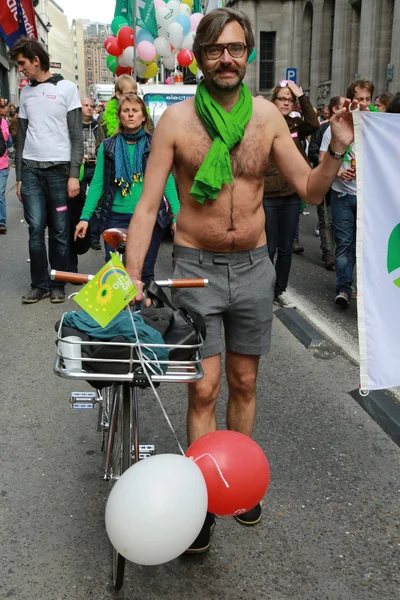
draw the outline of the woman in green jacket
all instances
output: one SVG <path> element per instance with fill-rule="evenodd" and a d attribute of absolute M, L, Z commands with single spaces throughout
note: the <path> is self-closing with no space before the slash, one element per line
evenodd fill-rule
<path fill-rule="evenodd" d="M 89 221 L 99 201 L 103 197 L 99 220 L 101 232 L 112 227 L 127 228 L 141 195 L 152 138 L 148 128 L 148 114 L 143 100 L 134 94 L 119 98 L 117 109 L 118 127 L 114 136 L 103 141 L 99 148 L 95 171 L 81 216 L 75 231 L 75 237 L 85 237 Z M 174 180 L 171 173 L 167 180 L 163 198 L 160 198 L 160 208 L 150 245 L 143 268 L 142 278 L 144 282 L 154 278 L 154 267 L 165 228 L 170 224 L 173 231 L 179 209 L 179 202 Z M 106 244 L 106 261 L 109 260 L 111 248 Z"/>

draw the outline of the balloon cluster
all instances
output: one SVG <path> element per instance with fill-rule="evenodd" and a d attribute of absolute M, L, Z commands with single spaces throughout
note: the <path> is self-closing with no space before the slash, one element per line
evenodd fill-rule
<path fill-rule="evenodd" d="M 243 434 L 231 431 L 218 431 L 201 437 L 188 448 L 185 456 L 165 454 L 148 458 L 132 466 L 122 475 L 113 488 L 107 502 L 105 519 L 107 532 L 112 544 L 121 555 L 133 562 L 144 565 L 162 564 L 174 559 L 184 552 L 196 539 L 204 523 L 207 511 L 222 516 L 240 515 L 257 505 L 266 493 L 270 478 L 269 464 L 264 452 L 257 443 Z"/>
<path fill-rule="evenodd" d="M 193 74 L 197 74 L 198 70 L 196 60 L 192 51 L 194 39 L 198 25 L 203 17 L 202 13 L 192 13 L 192 0 L 182 0 L 182 2 L 175 0 L 170 0 L 166 3 L 162 0 L 154 0 L 158 30 L 158 36 L 154 41 L 154 45 L 157 52 L 163 59 L 164 67 L 169 70 L 174 70 L 177 64 L 183 67 L 188 67 Z"/>
<path fill-rule="evenodd" d="M 193 43 L 197 27 L 203 15 L 202 13 L 192 13 L 192 0 L 171 0 L 166 3 L 162 0 L 153 0 L 155 10 L 158 32 L 158 36 L 154 37 L 148 30 L 137 27 L 135 40 L 135 33 L 124 17 L 119 16 L 114 18 L 111 24 L 111 29 L 114 35 L 107 38 L 103 44 L 109 55 L 106 60 L 109 70 L 118 76 L 124 73 L 131 74 L 134 70 L 138 76 L 149 79 L 155 76 L 158 72 L 157 60 L 162 59 L 166 69 L 173 71 L 177 65 L 188 68 L 193 74 L 197 74 L 198 70 L 196 60 L 192 51 Z M 136 61 L 133 69 L 134 55 L 134 40 L 136 44 Z"/>

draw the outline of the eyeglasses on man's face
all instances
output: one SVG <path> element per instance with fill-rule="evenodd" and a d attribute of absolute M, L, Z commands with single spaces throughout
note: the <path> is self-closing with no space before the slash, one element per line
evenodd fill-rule
<path fill-rule="evenodd" d="M 201 46 L 206 56 L 210 60 L 216 60 L 220 58 L 223 54 L 226 48 L 230 55 L 234 58 L 241 58 L 244 54 L 247 48 L 245 44 L 241 42 L 233 42 L 226 44 L 212 44 Z"/>

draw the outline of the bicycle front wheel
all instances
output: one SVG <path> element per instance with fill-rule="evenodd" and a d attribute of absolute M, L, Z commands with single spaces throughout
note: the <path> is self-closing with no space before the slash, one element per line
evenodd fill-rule
<path fill-rule="evenodd" d="M 116 417 L 117 421 L 114 435 L 115 451 L 113 450 L 112 470 L 114 475 L 119 476 L 123 474 L 135 461 L 138 456 L 134 450 L 138 445 L 137 408 L 137 403 L 136 390 L 127 383 L 119 385 L 115 401 L 117 405 Z M 114 589 L 119 590 L 123 584 L 125 565 L 125 558 L 119 554 L 117 550 L 113 547 L 113 559 L 112 563 L 113 571 L 113 583 Z"/>

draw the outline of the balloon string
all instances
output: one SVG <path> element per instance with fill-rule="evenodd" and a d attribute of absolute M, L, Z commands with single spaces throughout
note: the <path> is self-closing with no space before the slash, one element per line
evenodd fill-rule
<path fill-rule="evenodd" d="M 135 336 L 138 343 L 137 347 L 139 359 L 144 372 L 148 380 L 152 390 L 158 402 L 164 416 L 166 420 L 177 443 L 179 449 L 183 456 L 185 453 L 181 445 L 177 435 L 167 413 L 159 396 L 156 390 L 150 374 L 149 374 L 145 359 L 142 352 L 136 327 L 135 322 L 133 316 L 133 312 L 132 308 L 128 305 L 128 311 L 130 315 Z"/>
<path fill-rule="evenodd" d="M 195 459 L 192 460 L 195 462 L 207 456 L 211 458 L 213 460 L 216 467 L 218 471 L 220 476 L 224 483 L 227 488 L 229 488 L 230 487 L 228 483 L 224 477 L 220 468 L 216 460 L 212 455 L 208 453 L 204 453 Z"/>

